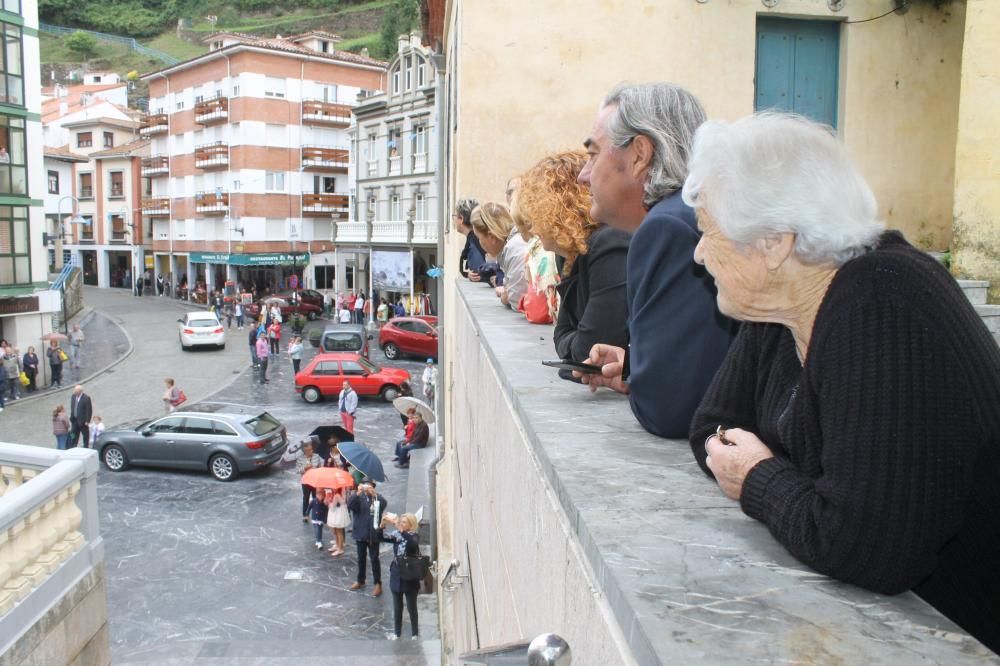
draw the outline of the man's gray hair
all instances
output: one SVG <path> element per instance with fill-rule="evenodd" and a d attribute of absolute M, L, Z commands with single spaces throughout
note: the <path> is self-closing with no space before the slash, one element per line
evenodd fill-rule
<path fill-rule="evenodd" d="M 695 96 L 682 87 L 668 83 L 650 83 L 638 85 L 623 84 L 610 91 L 601 107 L 615 105 L 615 110 L 608 118 L 606 130 L 611 145 L 618 149 L 625 148 L 638 134 L 645 136 L 653 142 L 654 152 L 645 189 L 643 203 L 647 209 L 681 188 L 687 175 L 688 155 L 695 131 L 706 119 L 705 111 Z"/>
<path fill-rule="evenodd" d="M 478 200 L 471 198 L 464 198 L 457 201 L 455 209 L 455 215 L 461 217 L 463 222 L 467 226 L 471 226 L 470 221 L 472 212 L 479 204 Z"/>
<path fill-rule="evenodd" d="M 733 122 L 709 121 L 696 132 L 683 194 L 684 202 L 693 207 L 704 207 L 724 235 L 734 242 L 746 244 L 773 234 L 795 233 L 794 252 L 799 260 L 809 264 L 831 263 L 839 266 L 875 246 L 884 226 L 877 218 L 877 205 L 873 193 L 841 143 L 830 128 L 795 114 L 763 112 Z"/>

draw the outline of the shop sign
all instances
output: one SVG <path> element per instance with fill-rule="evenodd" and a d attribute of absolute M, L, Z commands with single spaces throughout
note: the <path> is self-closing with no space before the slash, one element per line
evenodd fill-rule
<path fill-rule="evenodd" d="M 188 259 L 193 263 L 201 263 L 224 264 L 240 266 L 285 265 L 305 265 L 309 263 L 309 253 L 294 254 L 288 253 L 268 253 L 246 254 L 216 253 L 203 253 L 191 252 Z"/>

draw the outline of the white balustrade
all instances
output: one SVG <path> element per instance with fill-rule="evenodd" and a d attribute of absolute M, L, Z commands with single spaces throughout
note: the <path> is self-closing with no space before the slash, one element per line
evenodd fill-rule
<path fill-rule="evenodd" d="M 418 220 L 413 222 L 413 232 L 412 243 L 423 243 L 436 244 L 438 239 L 438 225 L 436 221 L 430 220 Z"/>
<path fill-rule="evenodd" d="M 374 243 L 380 242 L 387 243 L 407 243 L 407 225 L 406 221 L 396 220 L 394 221 L 376 221 L 372 222 L 372 236 L 371 241 Z"/>

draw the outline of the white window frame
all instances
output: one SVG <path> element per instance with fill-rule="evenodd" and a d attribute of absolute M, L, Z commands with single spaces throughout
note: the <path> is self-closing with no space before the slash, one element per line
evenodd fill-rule
<path fill-rule="evenodd" d="M 427 200 L 425 195 L 423 192 L 419 192 L 414 195 L 415 219 L 419 221 L 425 221 L 427 218 Z"/>
<path fill-rule="evenodd" d="M 417 84 L 418 88 L 423 88 L 427 84 L 426 69 L 426 64 L 422 58 L 418 58 L 417 75 Z"/>
<path fill-rule="evenodd" d="M 390 196 L 390 221 L 395 221 L 401 219 L 400 197 L 397 193 Z"/>
<path fill-rule="evenodd" d="M 405 83 L 404 90 L 408 91 L 412 89 L 412 56 L 406 56 L 404 60 L 405 64 Z"/>
<path fill-rule="evenodd" d="M 287 84 L 285 80 L 278 77 L 265 77 L 265 88 L 264 97 L 279 98 L 283 99 L 286 95 L 285 88 Z M 273 89 L 278 87 L 280 81 L 281 90 Z"/>
<path fill-rule="evenodd" d="M 399 94 L 400 90 L 400 71 L 397 67 L 392 74 L 392 90 L 393 94 Z"/>
<path fill-rule="evenodd" d="M 268 192 L 285 192 L 286 171 L 265 171 L 265 190 Z"/>
<path fill-rule="evenodd" d="M 415 153 L 419 155 L 426 155 L 427 151 L 427 125 L 419 125 L 414 128 L 415 138 Z"/>

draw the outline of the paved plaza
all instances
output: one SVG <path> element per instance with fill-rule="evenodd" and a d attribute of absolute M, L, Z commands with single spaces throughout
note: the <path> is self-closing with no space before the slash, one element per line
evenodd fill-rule
<path fill-rule="evenodd" d="M 350 592 L 356 573 L 353 541 L 347 533 L 347 554 L 335 559 L 314 549 L 310 526 L 301 522 L 299 479 L 291 469 L 278 465 L 224 484 L 206 474 L 135 468 L 116 475 L 101 468 L 98 485 L 102 535 L 105 541 L 109 620 L 114 664 L 337 664 L 341 663 L 418 664 L 439 662 L 436 599 L 431 595 L 420 595 L 421 640 L 411 642 L 406 618 L 401 642 L 385 640 L 392 627 L 392 600 L 388 589 L 389 545 L 382 547 L 384 595 L 372 598 L 371 571 L 365 590 Z M 87 389 L 108 425 L 161 413 L 162 376 L 173 376 L 192 400 L 208 398 L 261 406 L 286 424 L 291 442 L 302 438 L 318 425 L 339 422 L 334 401 L 309 406 L 294 393 L 291 365 L 284 358 L 271 362 L 268 385 L 254 384 L 245 333 L 234 328 L 225 351 L 181 352 L 176 338 L 176 317 L 189 307 L 155 298 L 135 298 L 124 292 L 88 289 L 86 302 L 95 309 L 84 328 L 94 349 L 114 339 L 131 338 L 131 350 L 117 364 L 87 381 Z M 52 406 L 69 400 L 68 392 L 53 392 L 12 406 L 1 415 L 7 441 L 53 446 L 49 425 Z M 356 427 L 358 437 L 388 463 L 394 442 L 401 436 L 401 421 L 392 406 L 377 400 L 361 400 Z M 408 471 L 390 467 L 390 480 L 379 487 L 393 512 L 403 509 Z M 417 358 L 391 364 L 407 368 L 418 380 L 422 365 Z M 375 350 L 371 360 L 384 364 L 381 352 Z M 315 351 L 308 344 L 303 366 Z"/>

